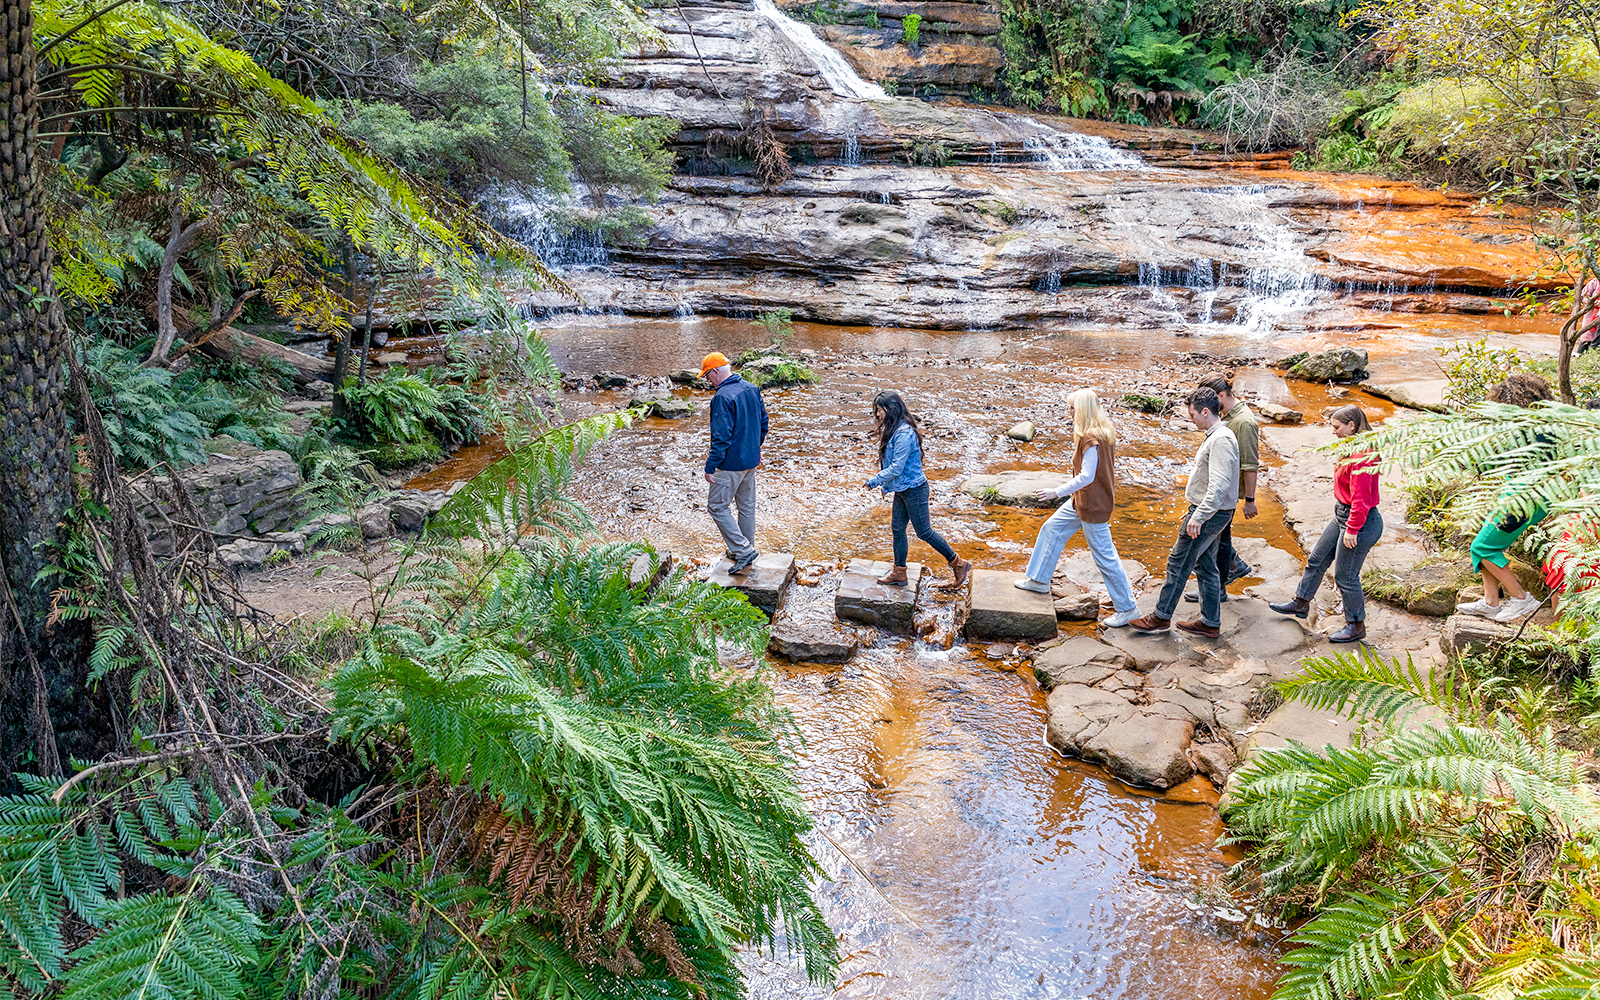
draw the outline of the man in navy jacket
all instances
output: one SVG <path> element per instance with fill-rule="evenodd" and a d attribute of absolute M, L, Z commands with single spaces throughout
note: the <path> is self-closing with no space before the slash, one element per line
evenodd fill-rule
<path fill-rule="evenodd" d="M 713 352 L 702 361 L 702 375 L 717 388 L 710 407 L 711 440 L 704 476 L 709 485 L 708 508 L 724 539 L 731 563 L 730 574 L 743 574 L 759 555 L 755 547 L 756 468 L 761 460 L 761 446 L 768 432 L 768 419 L 760 389 L 733 373 L 725 355 Z M 736 501 L 737 519 L 729 509 Z"/>

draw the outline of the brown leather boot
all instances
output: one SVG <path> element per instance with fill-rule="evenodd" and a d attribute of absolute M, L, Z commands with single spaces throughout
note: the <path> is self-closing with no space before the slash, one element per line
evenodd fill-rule
<path fill-rule="evenodd" d="M 953 578 L 951 582 L 939 585 L 937 589 L 943 592 L 951 592 L 959 590 L 967 581 L 971 571 L 972 565 L 970 561 L 958 557 L 949 563 L 953 573 Z"/>
<path fill-rule="evenodd" d="M 889 573 L 882 577 L 878 578 L 877 583 L 889 586 L 906 586 L 908 582 L 906 566 L 895 566 Z"/>

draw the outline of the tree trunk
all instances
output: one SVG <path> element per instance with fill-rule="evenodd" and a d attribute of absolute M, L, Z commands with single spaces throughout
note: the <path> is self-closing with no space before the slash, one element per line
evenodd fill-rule
<path fill-rule="evenodd" d="M 232 327 L 225 327 L 200 343 L 198 349 L 209 356 L 224 360 L 242 360 L 255 363 L 277 361 L 285 363 L 293 369 L 293 378 L 298 385 L 306 386 L 316 381 L 332 381 L 335 363 L 324 357 L 317 357 L 244 332 Z"/>
<path fill-rule="evenodd" d="M 173 182 L 174 187 L 170 215 L 169 238 L 158 270 L 155 301 L 158 337 L 146 366 L 166 365 L 177 334 L 172 305 L 172 289 L 176 267 L 183 253 L 216 214 L 215 209 L 185 227 L 183 223 L 182 176 L 181 172 L 174 175 Z"/>
<path fill-rule="evenodd" d="M 43 191 L 35 175 L 38 111 L 36 100 L 37 56 L 32 44 L 31 0 L 0 0 L 0 27 L 5 48 L 0 58 L 0 484 L 0 547 L 6 590 L 0 601 L 0 774 L 23 765 L 40 773 L 61 773 L 52 720 L 80 734 L 79 720 L 64 717 L 84 690 L 85 660 L 72 627 L 47 628 L 52 586 L 37 580 L 64 534 L 63 522 L 73 503 L 73 433 L 67 394 L 66 353 L 72 349 L 52 280 Z M 63 752 L 83 752 L 81 738 L 62 739 Z"/>

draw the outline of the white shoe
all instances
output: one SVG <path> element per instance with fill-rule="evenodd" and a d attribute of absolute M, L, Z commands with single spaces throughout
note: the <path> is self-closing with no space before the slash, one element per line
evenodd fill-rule
<path fill-rule="evenodd" d="M 1109 628 L 1124 627 L 1140 615 L 1139 609 L 1135 608 L 1128 611 L 1116 613 L 1100 622 L 1102 626 Z"/>
<path fill-rule="evenodd" d="M 1509 622 L 1517 620 L 1531 614 L 1541 606 L 1543 602 L 1537 598 L 1529 595 L 1521 600 L 1513 599 L 1505 603 L 1497 614 L 1492 617 L 1495 622 Z"/>
<path fill-rule="evenodd" d="M 1018 589 L 1035 593 L 1048 594 L 1052 591 L 1049 584 L 1038 582 L 1029 577 L 1025 577 L 1014 582 L 1014 586 Z"/>
<path fill-rule="evenodd" d="M 1469 603 L 1458 605 L 1455 609 L 1457 613 L 1482 617 L 1491 618 L 1501 611 L 1501 606 L 1488 604 L 1485 600 L 1481 599 Z"/>

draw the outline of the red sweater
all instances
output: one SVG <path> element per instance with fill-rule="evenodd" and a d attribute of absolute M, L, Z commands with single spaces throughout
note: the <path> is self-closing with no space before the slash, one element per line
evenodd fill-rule
<path fill-rule="evenodd" d="M 1336 501 L 1350 506 L 1351 510 L 1347 523 L 1347 532 L 1358 532 L 1365 524 L 1368 514 L 1379 503 L 1379 490 L 1378 457 L 1370 452 L 1359 452 L 1336 467 L 1334 482 Z"/>

